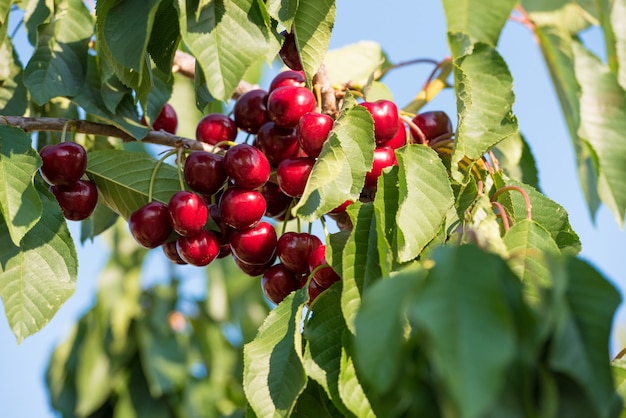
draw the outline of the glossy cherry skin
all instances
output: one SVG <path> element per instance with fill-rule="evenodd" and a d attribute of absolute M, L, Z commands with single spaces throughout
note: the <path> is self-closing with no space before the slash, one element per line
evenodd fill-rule
<path fill-rule="evenodd" d="M 225 245 L 229 244 L 229 240 L 230 234 L 232 230 L 225 222 L 222 217 L 220 209 L 218 204 L 209 204 L 208 207 L 209 212 L 209 216 L 219 231 L 213 231 L 218 235 L 220 239 L 220 244 Z"/>
<path fill-rule="evenodd" d="M 304 87 L 287 86 L 278 88 L 270 93 L 267 100 L 267 111 L 269 118 L 279 126 L 288 128 L 297 126 L 300 117 L 306 113 L 314 111 L 316 107 L 316 101 L 315 97 L 311 91 Z"/>
<path fill-rule="evenodd" d="M 307 304 L 307 306 L 313 303 L 313 302 L 321 293 L 327 289 L 327 288 L 320 285 L 314 280 L 311 280 L 309 284 L 308 289 L 309 300 Z"/>
<path fill-rule="evenodd" d="M 282 161 L 287 158 L 297 157 L 300 153 L 300 148 L 297 137 L 295 128 L 282 128 L 270 121 L 261 126 L 257 134 L 255 144 L 267 157 L 271 165 L 276 166 Z"/>
<path fill-rule="evenodd" d="M 174 230 L 182 236 L 192 236 L 198 233 L 202 230 L 208 219 L 208 209 L 202 198 L 193 192 L 185 191 L 181 191 L 174 194 L 170 199 L 168 205 L 168 209 L 170 218 L 170 222 Z"/>
<path fill-rule="evenodd" d="M 380 145 L 377 145 L 378 147 L 385 146 L 395 149 L 398 149 L 406 145 L 407 141 L 407 135 L 406 128 L 403 122 L 400 119 L 398 122 L 398 129 L 395 135 L 389 140 L 384 142 Z"/>
<path fill-rule="evenodd" d="M 307 233 L 285 232 L 279 239 L 276 246 L 279 259 L 284 266 L 291 271 L 297 274 L 303 274 L 307 272 L 309 267 L 308 264 L 309 257 L 313 250 L 322 245 L 321 241 L 317 236 Z"/>
<path fill-rule="evenodd" d="M 366 174 L 365 183 L 365 187 L 373 189 L 377 188 L 377 182 L 384 168 L 398 164 L 395 155 L 394 149 L 387 147 L 382 147 L 374 149 L 374 157 L 372 169 Z"/>
<path fill-rule="evenodd" d="M 292 292 L 300 288 L 300 284 L 298 279 L 294 273 L 289 270 L 283 265 L 279 263 L 266 270 L 262 277 L 261 281 L 263 292 L 268 299 L 277 305 L 283 300 Z"/>
<path fill-rule="evenodd" d="M 268 262 L 264 264 L 249 264 L 239 259 L 232 253 L 232 258 L 236 266 L 244 273 L 249 276 L 254 277 L 261 275 L 269 268 L 273 265 L 275 260 L 275 256 Z"/>
<path fill-rule="evenodd" d="M 254 189 L 262 186 L 268 181 L 271 171 L 270 163 L 264 153 L 254 146 L 246 144 L 238 144 L 227 151 L 224 157 L 224 168 L 234 185 L 241 188 Z"/>
<path fill-rule="evenodd" d="M 341 278 L 330 266 L 321 268 L 314 274 L 313 279 L 318 285 L 326 289 Z M 309 272 L 313 272 L 317 267 L 327 263 L 325 256 L 326 245 L 321 245 L 313 250 L 310 255 L 308 260 Z"/>
<path fill-rule="evenodd" d="M 180 236 L 176 242 L 177 251 L 182 260 L 194 266 L 206 266 L 217 257 L 220 249 L 219 238 L 211 231 L 202 230 L 193 236 Z"/>
<path fill-rule="evenodd" d="M 271 80 L 270 86 L 268 91 L 270 92 L 280 87 L 289 86 L 304 86 L 306 81 L 305 74 L 301 71 L 287 70 L 279 73 Z"/>
<path fill-rule="evenodd" d="M 50 186 L 50 190 L 57 200 L 64 216 L 67 220 L 79 221 L 88 218 L 93 212 L 97 204 L 98 194 L 96 186 L 90 181 L 80 180 L 70 185 Z"/>
<path fill-rule="evenodd" d="M 62 142 L 55 145 L 47 145 L 43 147 L 39 153 L 42 160 L 42 165 L 40 168 L 40 172 L 45 181 L 50 185 L 56 186 L 69 185 L 78 182 L 85 172 L 87 164 L 87 155 L 85 149 L 79 144 L 72 142 Z"/>
<path fill-rule="evenodd" d="M 236 102 L 234 108 L 234 119 L 238 128 L 248 133 L 256 134 L 259 128 L 268 120 L 267 109 L 267 103 L 268 95 L 267 91 L 260 89 L 255 89 L 247 92 L 240 96 Z"/>
<path fill-rule="evenodd" d="M 163 251 L 166 257 L 172 262 L 176 264 L 183 265 L 188 264 L 179 256 L 177 248 L 177 241 L 166 241 L 162 246 Z"/>
<path fill-rule="evenodd" d="M 348 206 L 354 202 L 351 200 L 346 200 L 340 205 L 328 213 L 332 214 L 336 214 L 345 213 Z"/>
<path fill-rule="evenodd" d="M 162 130 L 168 132 L 172 134 L 176 133 L 178 121 L 176 112 L 172 106 L 168 103 L 166 103 L 155 120 L 152 125 L 152 129 L 156 131 Z"/>
<path fill-rule="evenodd" d="M 453 129 L 451 121 L 448 115 L 442 111 L 431 111 L 418 114 L 412 119 L 413 123 L 419 127 L 425 136 L 427 140 L 431 140 L 445 134 L 449 134 L 453 132 Z M 420 143 L 419 135 L 411 129 L 411 133 L 414 143 Z"/>
<path fill-rule="evenodd" d="M 275 218 L 284 214 L 288 208 L 293 199 L 282 192 L 276 183 L 268 182 L 258 190 L 264 197 L 266 201 L 266 209 L 265 216 Z"/>
<path fill-rule="evenodd" d="M 311 172 L 315 163 L 315 159 L 308 157 L 297 157 L 283 160 L 279 165 L 276 172 L 278 184 L 283 193 L 291 197 L 298 197 L 302 196 Z"/>
<path fill-rule="evenodd" d="M 237 134 L 237 126 L 234 120 L 225 115 L 217 113 L 205 115 L 198 123 L 196 129 L 196 140 L 213 145 L 226 141 L 234 141 Z"/>
<path fill-rule="evenodd" d="M 262 194 L 256 190 L 244 189 L 235 187 L 231 187 L 223 193 L 220 199 L 219 208 L 225 223 L 231 227 L 238 230 L 243 230 L 255 226 L 261 219 L 265 213 L 266 209 L 266 202 Z"/>
<path fill-rule="evenodd" d="M 281 34 L 284 39 L 283 43 L 279 51 L 279 55 L 286 66 L 293 70 L 300 71 L 303 69 L 302 65 L 298 51 L 295 39 L 295 34 L 292 32 L 283 31 Z"/>
<path fill-rule="evenodd" d="M 131 214 L 128 220 L 128 224 L 131 234 L 138 243 L 145 248 L 155 248 L 165 243 L 171 234 L 172 230 L 169 217 L 168 206 L 161 202 L 156 201 L 152 201 L 139 208 Z"/>
<path fill-rule="evenodd" d="M 187 156 L 184 165 L 184 176 L 185 180 L 191 189 L 198 193 L 208 195 L 212 195 L 222 188 L 228 176 L 224 168 L 223 157 L 219 155 L 203 151 L 195 151 Z"/>
<path fill-rule="evenodd" d="M 334 123 L 333 119 L 329 116 L 318 112 L 311 112 L 303 115 L 299 120 L 297 130 L 299 143 L 302 149 L 305 151 L 307 155 L 313 158 L 318 158 L 324 144 L 327 140 Z"/>
<path fill-rule="evenodd" d="M 396 134 L 398 127 L 398 122 L 399 118 L 397 106 L 391 101 L 382 99 L 374 102 L 363 102 L 360 105 L 366 108 L 371 115 L 374 121 L 374 131 L 376 143 L 381 144 L 391 139 Z"/>
<path fill-rule="evenodd" d="M 241 231 L 235 230 L 230 235 L 230 245 L 232 253 L 239 259 L 249 264 L 264 264 L 274 257 L 276 251 L 277 239 L 277 235 L 273 226 L 269 223 L 264 221 L 251 228 Z"/>

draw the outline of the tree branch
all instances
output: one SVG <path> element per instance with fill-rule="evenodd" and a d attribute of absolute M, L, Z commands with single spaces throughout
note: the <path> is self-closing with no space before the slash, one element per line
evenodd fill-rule
<path fill-rule="evenodd" d="M 337 103 L 334 89 L 331 85 L 327 70 L 323 63 L 313 78 L 312 82 L 314 87 L 319 90 L 321 97 L 321 107 L 322 113 L 327 114 L 335 118 L 337 113 Z"/>

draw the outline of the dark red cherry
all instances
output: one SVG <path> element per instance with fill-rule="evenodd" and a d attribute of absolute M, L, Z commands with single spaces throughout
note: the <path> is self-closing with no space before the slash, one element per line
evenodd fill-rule
<path fill-rule="evenodd" d="M 87 164 L 87 155 L 85 149 L 79 144 L 72 142 L 62 142 L 55 145 L 47 145 L 43 147 L 39 153 L 42 160 L 42 165 L 40 169 L 41 175 L 48 184 L 57 186 L 64 185 L 68 185 L 78 182 L 85 172 Z"/>
<path fill-rule="evenodd" d="M 377 188 L 377 182 L 384 168 L 398 164 L 395 155 L 394 149 L 387 147 L 382 147 L 374 149 L 374 156 L 372 170 L 366 174 L 365 183 L 365 187 L 373 189 Z"/>
<path fill-rule="evenodd" d="M 297 129 L 298 135 L 298 140 L 301 147 L 309 157 L 318 158 L 324 144 L 328 138 L 329 134 L 332 129 L 334 121 L 330 116 L 316 112 L 311 112 L 303 115 L 299 120 Z"/>
<path fill-rule="evenodd" d="M 380 146 L 386 146 L 394 149 L 398 149 L 406 145 L 407 139 L 406 127 L 400 119 L 398 122 L 398 129 L 396 133 L 393 138 L 381 144 Z"/>
<path fill-rule="evenodd" d="M 308 305 L 312 304 L 315 299 L 324 291 L 328 288 L 319 285 L 315 280 L 311 280 L 309 283 L 308 290 L 309 300 L 307 304 Z"/>
<path fill-rule="evenodd" d="M 177 251 L 183 261 L 195 266 L 206 266 L 217 257 L 220 249 L 219 239 L 212 231 L 200 230 L 201 231 L 192 236 L 182 236 L 177 239 L 176 243 Z"/>
<path fill-rule="evenodd" d="M 181 191 L 174 194 L 170 199 L 168 205 L 168 209 L 170 218 L 170 222 L 174 230 L 179 234 L 183 236 L 192 236 L 198 233 L 202 230 L 208 219 L 208 210 L 206 205 L 202 198 L 193 192 L 185 191 Z"/>
<path fill-rule="evenodd" d="M 267 100 L 267 113 L 270 119 L 275 122 L 278 126 L 285 127 L 296 127 L 301 116 L 306 113 L 314 111 L 316 107 L 316 101 L 315 97 L 311 91 L 304 87 L 287 86 L 278 88 L 270 93 Z"/>
<path fill-rule="evenodd" d="M 172 106 L 168 103 L 166 103 L 155 120 L 152 125 L 152 129 L 156 131 L 162 130 L 172 134 L 176 133 L 178 121 L 176 112 Z"/>
<path fill-rule="evenodd" d="M 154 201 L 146 204 L 135 211 L 131 214 L 128 220 L 128 224 L 131 234 L 140 245 L 146 248 L 155 248 L 165 243 L 171 234 L 172 230 L 169 217 L 168 206 L 161 202 Z"/>
<path fill-rule="evenodd" d="M 229 237 L 232 230 L 225 222 L 222 217 L 220 209 L 218 204 L 209 204 L 208 207 L 209 212 L 209 216 L 215 225 L 214 226 L 218 229 L 213 231 L 220 237 L 220 242 L 222 245 L 229 244 Z M 209 229 L 213 229 L 213 227 Z"/>
<path fill-rule="evenodd" d="M 353 201 L 351 200 L 346 200 L 346 201 L 328 213 L 332 214 L 336 214 L 345 213 L 346 210 L 349 205 L 353 203 Z"/>
<path fill-rule="evenodd" d="M 314 274 L 312 282 L 315 281 L 320 287 L 327 288 L 340 279 L 340 277 L 330 266 L 327 267 L 322 267 Z M 322 245 L 313 250 L 310 255 L 308 260 L 309 268 L 309 272 L 313 272 L 318 267 L 327 264 L 325 254 L 326 246 Z"/>
<path fill-rule="evenodd" d="M 300 71 L 303 69 L 296 43 L 295 36 L 294 32 L 283 31 L 281 34 L 284 38 L 283 43 L 279 51 L 279 55 L 286 66 L 293 70 Z"/>
<path fill-rule="evenodd" d="M 170 261 L 176 264 L 183 265 L 188 264 L 179 256 L 177 248 L 177 241 L 170 241 L 163 243 L 162 248 L 165 255 Z"/>
<path fill-rule="evenodd" d="M 247 92 L 240 96 L 236 102 L 234 108 L 234 119 L 238 128 L 249 133 L 256 134 L 259 128 L 268 120 L 267 109 L 267 101 L 268 95 L 267 91 L 260 89 L 255 89 Z"/>
<path fill-rule="evenodd" d="M 298 157 L 283 160 L 279 165 L 276 172 L 278 184 L 283 193 L 292 197 L 300 197 L 303 193 L 309 177 L 315 163 L 315 159 L 308 157 Z"/>
<path fill-rule="evenodd" d="M 198 123 L 196 129 L 196 140 L 213 145 L 226 141 L 234 141 L 237 134 L 237 126 L 234 120 L 225 115 L 216 113 L 205 115 Z"/>
<path fill-rule="evenodd" d="M 291 203 L 293 199 L 282 192 L 277 184 L 272 182 L 268 182 L 258 190 L 264 197 L 266 201 L 266 209 L 265 216 L 276 218 L 284 214 Z"/>
<path fill-rule="evenodd" d="M 238 187 L 231 187 L 223 193 L 220 199 L 219 208 L 225 223 L 235 229 L 242 230 L 255 226 L 261 219 L 265 213 L 266 209 L 266 203 L 262 194 L 255 190 L 236 188 Z"/>
<path fill-rule="evenodd" d="M 288 295 L 292 292 L 300 288 L 300 284 L 295 274 L 289 270 L 283 265 L 279 263 L 266 270 L 262 277 L 261 283 L 263 291 L 266 297 L 275 304 L 279 304 Z"/>
<path fill-rule="evenodd" d="M 276 166 L 282 161 L 287 158 L 298 157 L 300 150 L 295 128 L 282 128 L 270 121 L 261 126 L 257 134 L 255 144 L 267 157 L 271 165 Z"/>
<path fill-rule="evenodd" d="M 262 274 L 269 268 L 273 265 L 275 260 L 275 255 L 270 262 L 263 264 L 249 264 L 239 259 L 232 253 L 232 258 L 236 266 L 244 273 L 249 276 L 254 277 L 258 276 Z"/>
<path fill-rule="evenodd" d="M 90 181 L 80 180 L 70 185 L 50 186 L 50 190 L 57 200 L 64 216 L 67 220 L 79 221 L 88 218 L 93 212 L 97 204 L 98 194 L 96 186 Z"/>
<path fill-rule="evenodd" d="M 277 242 L 277 235 L 273 226 L 267 222 L 260 222 L 255 226 L 246 230 L 235 230 L 230 235 L 230 245 L 232 253 L 239 259 L 249 264 L 265 264 L 275 255 Z"/>
<path fill-rule="evenodd" d="M 279 73 L 271 80 L 270 86 L 268 91 L 270 92 L 280 87 L 289 86 L 304 86 L 306 81 L 304 73 L 301 71 L 287 70 Z"/>
<path fill-rule="evenodd" d="M 271 170 L 270 164 L 264 153 L 254 146 L 246 144 L 238 144 L 227 151 L 224 157 L 224 168 L 234 185 L 241 188 L 254 189 L 262 186 L 269 180 Z"/>
<path fill-rule="evenodd" d="M 309 257 L 313 250 L 322 245 L 321 241 L 317 236 L 307 233 L 285 232 L 280 238 L 277 243 L 277 254 L 282 264 L 291 271 L 298 274 L 303 274 L 307 272 L 309 267 L 308 264 Z"/>
<path fill-rule="evenodd" d="M 374 121 L 374 131 L 376 142 L 377 144 L 381 144 L 393 138 L 397 131 L 399 118 L 397 106 L 391 101 L 382 99 L 374 102 L 363 102 L 360 105 L 366 108 L 371 115 Z"/>
<path fill-rule="evenodd" d="M 223 157 L 219 155 L 203 151 L 195 151 L 187 156 L 184 165 L 184 174 L 185 180 L 191 189 L 198 193 L 208 195 L 212 195 L 222 188 L 228 176 L 224 168 Z"/>
<path fill-rule="evenodd" d="M 412 119 L 413 123 L 419 127 L 425 136 L 427 140 L 431 140 L 445 134 L 449 134 L 453 132 L 453 129 L 451 121 L 448 115 L 442 111 L 431 111 L 418 114 Z M 411 129 L 411 133 L 414 143 L 420 143 L 419 135 Z"/>

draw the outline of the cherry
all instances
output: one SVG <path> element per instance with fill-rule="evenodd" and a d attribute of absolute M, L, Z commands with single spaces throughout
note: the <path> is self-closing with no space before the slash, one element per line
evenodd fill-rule
<path fill-rule="evenodd" d="M 47 145 L 43 147 L 39 153 L 42 160 L 42 164 L 40 172 L 45 181 L 50 185 L 58 186 L 63 185 L 68 185 L 78 182 L 85 172 L 87 164 L 87 155 L 85 149 L 79 144 L 72 142 L 62 142 L 55 145 Z"/>
<path fill-rule="evenodd" d="M 315 273 L 311 282 L 315 281 L 320 287 L 327 288 L 340 279 L 340 276 L 329 266 L 321 268 Z M 325 254 L 326 246 L 322 245 L 313 250 L 310 255 L 308 260 L 309 270 L 311 273 L 319 266 L 327 264 Z"/>
<path fill-rule="evenodd" d="M 295 39 L 295 34 L 292 32 L 283 31 L 281 34 L 284 38 L 283 43 L 279 51 L 279 55 L 286 66 L 293 70 L 300 71 L 303 69 Z"/>
<path fill-rule="evenodd" d="M 226 141 L 234 141 L 237 134 L 237 126 L 234 120 L 225 115 L 217 113 L 213 113 L 205 116 L 198 122 L 196 129 L 196 140 L 213 145 Z"/>
<path fill-rule="evenodd" d="M 155 120 L 152 125 L 152 129 L 156 131 L 162 130 L 172 134 L 176 133 L 178 121 L 176 112 L 172 106 L 168 103 L 166 103 L 161 110 L 159 114 Z"/>
<path fill-rule="evenodd" d="M 241 231 L 236 230 L 231 233 L 230 238 L 230 245 L 232 253 L 239 259 L 244 262 L 250 264 L 265 264 L 274 257 L 276 251 L 277 239 L 277 235 L 273 226 L 267 222 L 261 222 L 249 229 Z"/>
<path fill-rule="evenodd" d="M 262 218 L 266 210 L 266 202 L 262 194 L 255 190 L 244 189 L 233 187 L 225 191 L 221 197 L 219 203 L 219 208 L 223 219 L 226 224 L 238 230 L 243 230 L 255 226 Z"/>
<path fill-rule="evenodd" d="M 289 270 L 283 265 L 279 263 L 266 270 L 262 277 L 261 281 L 263 292 L 268 299 L 277 305 L 283 300 L 292 292 L 300 288 L 300 284 L 295 274 Z"/>
<path fill-rule="evenodd" d="M 372 169 L 366 174 L 365 183 L 365 187 L 373 189 L 377 188 L 377 181 L 381 174 L 384 168 L 398 164 L 395 155 L 394 149 L 390 147 L 381 147 L 375 149 Z"/>
<path fill-rule="evenodd" d="M 372 116 L 374 123 L 374 132 L 377 145 L 380 145 L 389 140 L 396 134 L 398 127 L 398 121 L 399 119 L 397 106 L 391 101 L 382 99 L 374 102 L 364 102 L 359 104 L 364 107 L 365 107 Z"/>
<path fill-rule="evenodd" d="M 264 273 L 267 269 L 271 267 L 275 260 L 275 256 L 268 262 L 264 264 L 250 264 L 238 259 L 233 253 L 232 257 L 233 261 L 242 272 L 249 276 L 255 277 L 260 275 Z"/>
<path fill-rule="evenodd" d="M 333 126 L 334 121 L 330 116 L 316 112 L 310 112 L 303 115 L 299 120 L 297 129 L 298 135 L 298 140 L 301 147 L 309 157 L 318 158 L 323 146 L 326 141 Z"/>
<path fill-rule="evenodd" d="M 212 231 L 200 230 L 198 233 L 192 236 L 181 236 L 177 238 L 176 245 L 177 251 L 182 260 L 194 266 L 206 266 L 217 257 L 220 249 L 219 239 Z"/>
<path fill-rule="evenodd" d="M 342 203 L 342 204 L 331 211 L 328 213 L 333 214 L 338 214 L 345 213 L 348 206 L 354 202 L 351 200 L 347 200 Z"/>
<path fill-rule="evenodd" d="M 193 151 L 186 159 L 184 165 L 184 176 L 187 183 L 191 189 L 198 193 L 212 195 L 222 188 L 228 176 L 224 168 L 223 160 L 222 156 L 204 151 Z"/>
<path fill-rule="evenodd" d="M 302 274 L 306 273 L 308 269 L 308 260 L 310 255 L 313 250 L 322 245 L 321 241 L 317 236 L 306 233 L 286 232 L 281 236 L 276 245 L 278 256 L 281 262 L 286 268 L 295 273 Z"/>
<path fill-rule="evenodd" d="M 268 182 L 258 190 L 264 197 L 266 201 L 266 209 L 265 216 L 276 218 L 284 214 L 288 208 L 293 199 L 282 192 L 276 183 Z"/>
<path fill-rule="evenodd" d="M 267 111 L 267 101 L 268 95 L 267 91 L 260 89 L 255 89 L 247 92 L 239 97 L 234 106 L 234 119 L 238 128 L 249 133 L 256 134 L 261 125 L 268 120 Z"/>
<path fill-rule="evenodd" d="M 171 234 L 172 230 L 169 217 L 168 206 L 161 202 L 153 201 L 144 205 L 132 213 L 128 220 L 129 230 L 136 241 L 142 246 L 146 248 L 155 248 L 165 243 Z"/>
<path fill-rule="evenodd" d="M 389 140 L 384 142 L 379 146 L 385 146 L 390 147 L 394 149 L 398 149 L 406 145 L 406 141 L 407 137 L 406 128 L 403 122 L 400 119 L 398 122 L 398 129 L 395 135 Z"/>
<path fill-rule="evenodd" d="M 306 81 L 304 73 L 301 71 L 287 70 L 279 73 L 273 78 L 270 84 L 269 91 L 270 92 L 280 87 L 289 86 L 304 86 Z"/>
<path fill-rule="evenodd" d="M 430 111 L 418 114 L 412 119 L 413 123 L 419 127 L 425 136 L 427 140 L 431 140 L 445 134 L 449 134 L 453 132 L 452 124 L 448 115 L 442 111 Z M 415 143 L 420 143 L 419 135 L 411 128 L 411 134 Z"/>
<path fill-rule="evenodd" d="M 218 231 L 214 231 L 220 238 L 220 244 L 225 245 L 229 245 L 229 237 L 232 230 L 225 222 L 222 217 L 219 205 L 215 204 L 209 204 L 208 207 L 209 212 L 209 216 L 217 227 Z"/>
<path fill-rule="evenodd" d="M 50 190 L 57 200 L 65 218 L 69 220 L 77 221 L 87 219 L 93 212 L 97 203 L 98 194 L 96 186 L 90 181 L 80 180 L 72 184 L 68 185 L 50 186 Z"/>
<path fill-rule="evenodd" d="M 179 191 L 171 197 L 168 204 L 168 208 L 171 224 L 174 230 L 179 234 L 183 236 L 192 236 L 199 233 L 202 230 L 208 219 L 208 210 L 206 205 L 202 198 L 193 192 L 185 191 Z"/>
<path fill-rule="evenodd" d="M 307 306 L 313 303 L 313 302 L 321 293 L 327 289 L 327 288 L 320 285 L 314 280 L 311 280 L 309 284 L 308 289 L 309 300 L 307 304 Z"/>
<path fill-rule="evenodd" d="M 277 179 L 279 187 L 287 196 L 296 197 L 300 197 L 303 193 L 309 177 L 315 163 L 315 159 L 310 157 L 298 157 L 283 160 L 279 165 L 277 169 Z"/>
<path fill-rule="evenodd" d="M 270 164 L 266 156 L 257 148 L 251 145 L 245 144 L 238 144 L 227 151 L 224 157 L 224 168 L 226 172 L 230 177 L 235 186 L 248 189 L 254 189 L 260 187 L 266 183 L 270 176 Z"/>
<path fill-rule="evenodd" d="M 267 100 L 267 111 L 269 118 L 279 126 L 284 127 L 296 127 L 301 116 L 306 113 L 314 111 L 316 106 L 316 99 L 312 92 L 304 87 L 286 86 L 278 88 L 270 93 Z"/>
<path fill-rule="evenodd" d="M 268 122 L 263 124 L 257 133 L 255 144 L 267 157 L 271 165 L 276 166 L 283 160 L 287 158 L 298 157 L 300 150 L 295 128 L 281 128 L 273 122 Z"/>
<path fill-rule="evenodd" d="M 182 259 L 179 254 L 177 248 L 177 241 L 166 241 L 162 246 L 163 251 L 166 257 L 172 262 L 176 264 L 184 265 L 188 263 Z"/>

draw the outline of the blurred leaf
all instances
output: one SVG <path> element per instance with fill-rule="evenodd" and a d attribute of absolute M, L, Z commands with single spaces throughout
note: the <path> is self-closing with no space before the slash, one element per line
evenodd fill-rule
<path fill-rule="evenodd" d="M 315 418 L 346 417 L 332 403 L 324 391 L 315 380 L 309 379 L 306 387 L 299 397 L 293 411 L 293 416 L 305 418 Z"/>
<path fill-rule="evenodd" d="M 358 378 L 351 353 L 352 347 L 351 336 L 348 331 L 344 331 L 341 352 L 341 359 L 339 375 L 339 391 L 342 401 L 346 406 L 356 417 L 363 418 L 368 418 L 376 416 L 373 411 L 367 396 L 363 389 Z"/>
<path fill-rule="evenodd" d="M 519 134 L 510 137 L 500 142 L 492 151 L 498 160 L 500 168 L 504 170 L 508 177 L 512 178 L 520 182 L 528 184 L 539 190 L 539 184 L 538 173 L 535 160 L 530 148 L 523 135 Z"/>
<path fill-rule="evenodd" d="M 168 102 L 177 111 L 178 123 L 177 135 L 188 138 L 195 138 L 195 132 L 197 124 L 204 114 L 199 111 L 195 105 L 195 95 L 194 82 L 183 76 L 179 75 L 174 75 L 173 80 L 173 89 Z"/>
<path fill-rule="evenodd" d="M 8 126 L 0 126 L 0 212 L 4 218 L 5 224 L 13 244 L 19 246 L 24 236 L 32 229 L 42 216 L 42 203 L 33 182 L 34 176 L 41 164 L 41 159 L 31 146 L 32 139 L 21 129 Z"/>
<path fill-rule="evenodd" d="M 12 115 L 19 116 L 24 114 L 28 107 L 27 90 L 24 84 L 22 66 L 18 56 L 11 43 L 11 39 L 5 39 L 5 41 L 0 43 L 0 112 L 4 115 Z"/>
<path fill-rule="evenodd" d="M 152 85 L 146 103 L 146 111 L 144 115 L 150 126 L 155 121 L 164 106 L 168 101 L 172 94 L 174 80 L 170 73 L 164 73 L 155 67 L 152 72 Z M 177 118 L 184 115 L 183 109 L 178 109 L 174 108 L 177 114 Z M 193 101 L 189 101 L 189 105 L 192 105 Z M 196 137 L 193 134 L 191 138 Z"/>
<path fill-rule="evenodd" d="M 142 418 L 146 417 L 155 418 L 170 418 L 174 415 L 168 403 L 166 398 L 155 398 L 151 396 L 145 376 L 138 358 L 128 364 L 128 373 L 121 379 L 116 388 L 117 401 L 114 414 L 110 413 L 103 415 L 108 417 L 113 415 L 113 418 Z"/>
<path fill-rule="evenodd" d="M 533 0 L 522 0 L 522 5 L 529 15 L 535 25 L 544 28 L 551 28 L 563 31 L 570 35 L 574 35 L 590 26 L 590 24 L 598 25 L 596 4 L 596 0 L 551 0 L 547 1 Z"/>
<path fill-rule="evenodd" d="M 14 0 L 2 0 L 0 3 L 0 46 L 4 43 L 8 28 L 8 21 L 9 13 L 13 4 Z M 0 74 L 2 73 L 0 69 Z M 0 79 L 2 78 L 0 75 Z"/>
<path fill-rule="evenodd" d="M 618 63 L 618 70 L 617 79 L 623 90 L 626 90 L 626 0 L 613 0 L 610 15 L 611 24 L 615 39 L 616 56 Z"/>
<path fill-rule="evenodd" d="M 386 55 L 378 43 L 370 41 L 363 41 L 328 51 L 324 59 L 324 63 L 327 69 L 330 81 L 334 85 L 341 85 L 350 82 L 360 86 L 364 86 L 373 73 L 391 64 Z"/>
<path fill-rule="evenodd" d="M 244 366 L 243 383 L 246 396 L 251 407 L 258 416 L 289 416 L 295 405 L 298 397 L 306 386 L 307 378 L 302 361 L 302 336 L 300 330 L 303 308 L 308 298 L 307 288 L 289 294 L 269 315 L 259 330 L 256 338 L 244 346 Z"/>
<path fill-rule="evenodd" d="M 501 31 L 517 1 L 515 0 L 443 0 L 443 4 L 447 22 L 448 33 L 453 33 L 460 32 L 466 34 L 471 38 L 473 42 L 483 42 L 495 46 L 499 37 Z"/>
<path fill-rule="evenodd" d="M 298 6 L 293 23 L 293 29 L 304 72 L 308 81 L 312 80 L 322 63 L 327 52 L 336 12 L 335 0 L 318 0 L 314 1 L 299 1 Z"/>
<path fill-rule="evenodd" d="M 282 25 L 286 30 L 291 31 L 291 26 L 297 10 L 299 1 L 295 0 L 268 0 L 266 5 L 269 15 Z"/>
<path fill-rule="evenodd" d="M 621 398 L 623 402 L 626 402 L 626 359 L 620 358 L 612 361 L 612 371 L 613 379 L 615 383 L 615 387 L 617 392 Z"/>
<path fill-rule="evenodd" d="M 88 240 L 93 241 L 94 238 L 102 233 L 112 226 L 118 220 L 118 214 L 114 212 L 108 207 L 102 204 L 98 204 L 90 217 L 81 222 L 81 231 L 80 240 L 82 245 Z"/>

